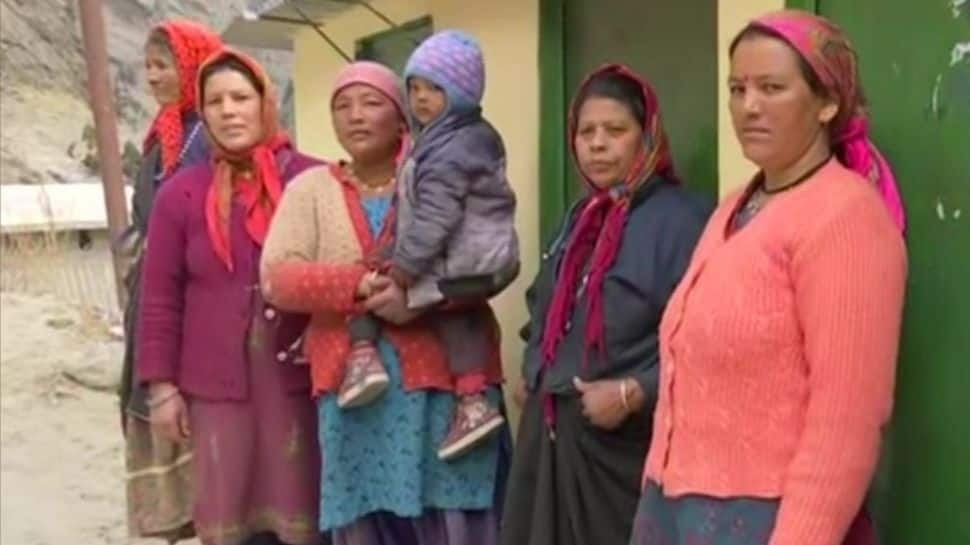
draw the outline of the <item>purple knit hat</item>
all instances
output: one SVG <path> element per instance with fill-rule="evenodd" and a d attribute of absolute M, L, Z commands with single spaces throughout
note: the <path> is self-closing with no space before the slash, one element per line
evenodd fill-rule
<path fill-rule="evenodd" d="M 404 72 L 405 82 L 415 76 L 425 78 L 444 90 L 449 101 L 450 108 L 467 108 L 479 106 L 483 96 L 485 80 L 485 73 L 483 56 L 479 45 L 475 38 L 468 34 L 457 30 L 443 30 L 426 39 L 411 55 Z"/>

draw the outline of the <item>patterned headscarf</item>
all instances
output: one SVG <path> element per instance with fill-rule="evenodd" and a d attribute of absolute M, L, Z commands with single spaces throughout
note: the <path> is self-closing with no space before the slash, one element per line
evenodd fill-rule
<path fill-rule="evenodd" d="M 751 22 L 747 28 L 761 29 L 779 37 L 795 49 L 811 67 L 830 94 L 838 100 L 839 112 L 832 122 L 830 131 L 837 156 L 844 165 L 865 177 L 876 185 L 894 220 L 901 230 L 905 230 L 905 210 L 894 175 L 888 163 L 870 139 L 868 117 L 866 113 L 857 65 L 857 55 L 851 43 L 839 27 L 827 19 L 805 11 L 784 10 L 765 15 Z"/>
<path fill-rule="evenodd" d="M 200 76 L 196 84 L 199 112 L 204 121 L 204 83 L 201 76 L 207 66 L 229 59 L 235 59 L 248 68 L 259 81 L 264 90 L 261 98 L 263 134 L 252 148 L 239 152 L 228 151 L 213 136 L 207 125 L 206 129 L 211 143 L 214 175 L 206 197 L 205 214 L 210 241 L 217 255 L 229 271 L 233 270 L 229 225 L 233 194 L 237 196 L 244 207 L 246 232 L 254 242 L 260 245 L 264 242 L 271 220 L 282 194 L 282 184 L 276 154 L 279 150 L 290 147 L 290 140 L 280 127 L 276 92 L 270 79 L 261 65 L 249 56 L 225 47 L 207 59 L 200 68 Z M 247 171 L 253 175 L 249 179 L 239 175 Z"/>
<path fill-rule="evenodd" d="M 161 32 L 166 38 L 178 73 L 180 90 L 179 99 L 176 103 L 163 105 L 158 112 L 143 142 L 143 154 L 147 152 L 157 141 L 161 146 L 162 171 L 163 177 L 172 174 L 178 165 L 179 156 L 184 140 L 183 114 L 194 110 L 196 106 L 196 79 L 201 65 L 204 60 L 222 47 L 222 41 L 218 35 L 206 27 L 195 22 L 180 20 L 173 20 L 162 23 L 154 28 L 152 32 Z"/>
<path fill-rule="evenodd" d="M 652 87 L 641 77 L 627 67 L 619 64 L 611 64 L 602 67 L 590 74 L 581 85 L 571 108 L 568 129 L 570 148 L 575 158 L 575 138 L 578 122 L 578 115 L 585 89 L 593 79 L 606 75 L 617 75 L 634 81 L 641 90 L 645 109 L 643 122 L 644 134 L 643 144 L 630 170 L 620 184 L 608 189 L 597 188 L 587 179 L 589 194 L 579 210 L 578 216 L 570 233 L 557 282 L 544 326 L 542 352 L 544 364 L 549 367 L 555 359 L 556 351 L 565 334 L 565 325 L 572 313 L 582 272 L 589 264 L 589 275 L 586 287 L 588 309 L 585 339 L 587 353 L 595 348 L 605 353 L 602 289 L 606 274 L 614 263 L 621 244 L 632 198 L 655 174 L 676 182 L 667 136 L 662 125 L 658 100 Z"/>

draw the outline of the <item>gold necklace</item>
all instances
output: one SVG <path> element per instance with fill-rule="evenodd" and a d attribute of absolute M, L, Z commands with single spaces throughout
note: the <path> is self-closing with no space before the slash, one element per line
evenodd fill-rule
<path fill-rule="evenodd" d="M 346 169 L 348 175 L 355 183 L 359 190 L 366 193 L 380 193 L 384 191 L 394 184 L 395 178 L 393 175 L 386 181 L 376 184 L 370 184 L 363 181 L 356 173 L 352 165 L 348 165 Z"/>

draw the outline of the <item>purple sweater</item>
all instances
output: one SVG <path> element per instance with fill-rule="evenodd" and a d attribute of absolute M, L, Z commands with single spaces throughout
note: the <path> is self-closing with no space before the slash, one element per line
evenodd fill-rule
<path fill-rule="evenodd" d="M 137 376 L 141 383 L 172 381 L 185 393 L 210 400 L 241 400 L 247 398 L 249 391 L 246 347 L 248 330 L 256 313 L 261 313 L 269 323 L 269 341 L 284 364 L 292 355 L 289 347 L 299 339 L 307 323 L 306 316 L 281 312 L 265 304 L 258 295 L 258 273 L 261 248 L 250 239 L 245 230 L 242 205 L 233 202 L 230 223 L 230 244 L 235 266 L 231 273 L 217 257 L 208 237 L 204 213 L 205 197 L 213 175 L 211 164 L 205 163 L 180 171 L 160 188 L 151 214 L 143 273 L 137 348 Z M 294 177 L 319 161 L 291 150 L 283 150 L 277 156 L 284 186 Z M 286 382 L 291 391 L 309 390 L 309 376 L 306 366 L 286 365 Z"/>

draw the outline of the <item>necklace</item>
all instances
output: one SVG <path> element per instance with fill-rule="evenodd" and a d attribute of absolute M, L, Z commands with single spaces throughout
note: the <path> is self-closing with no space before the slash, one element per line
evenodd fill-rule
<path fill-rule="evenodd" d="M 764 173 L 760 174 L 756 189 L 749 195 L 741 209 L 736 213 L 734 224 L 737 228 L 746 225 L 765 205 L 775 195 L 792 188 L 800 184 L 810 178 L 829 162 L 831 155 L 828 155 L 825 159 L 806 171 L 805 173 L 793 181 L 775 189 L 767 189 L 765 186 Z"/>
<path fill-rule="evenodd" d="M 197 121 L 190 132 L 188 136 L 185 140 L 176 161 L 176 169 L 182 162 L 190 147 L 193 143 L 202 125 L 201 121 Z M 154 178 L 156 182 L 161 181 L 165 175 L 164 169 L 162 172 L 157 172 Z"/>
<path fill-rule="evenodd" d="M 354 181 L 359 190 L 365 193 L 374 194 L 382 193 L 394 184 L 395 178 L 393 175 L 385 181 L 374 184 L 364 182 L 356 173 L 352 165 L 348 165 L 346 168 L 347 175 Z"/>
<path fill-rule="evenodd" d="M 765 184 L 764 176 L 762 175 L 758 190 L 766 195 L 773 195 L 787 190 L 800 184 L 818 172 L 824 165 L 828 163 L 832 156 L 829 154 L 824 159 L 814 166 L 809 169 L 803 174 L 794 180 L 776 188 L 768 189 Z"/>

